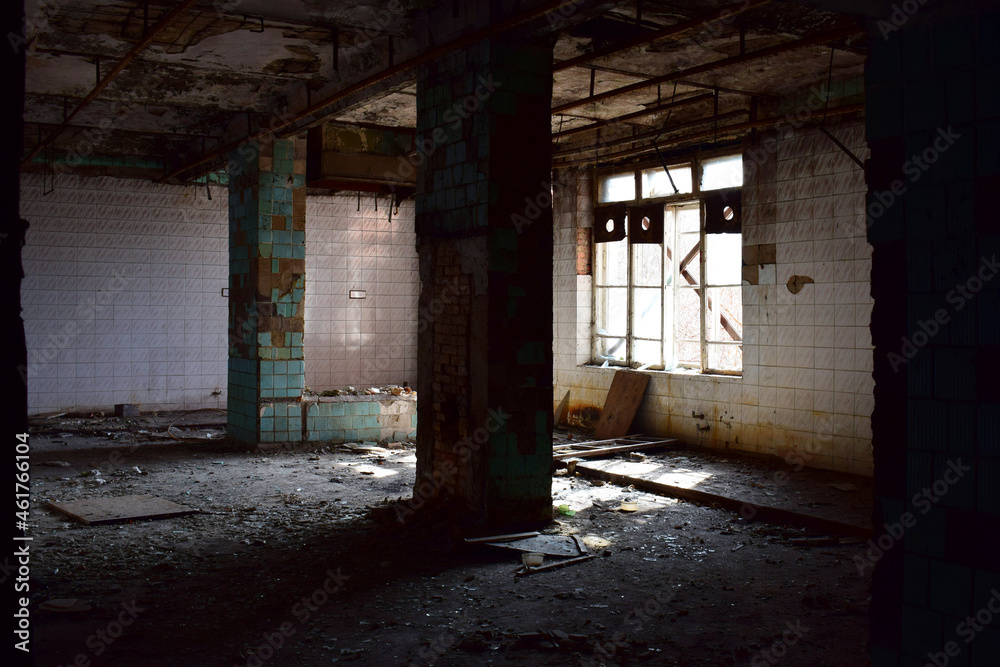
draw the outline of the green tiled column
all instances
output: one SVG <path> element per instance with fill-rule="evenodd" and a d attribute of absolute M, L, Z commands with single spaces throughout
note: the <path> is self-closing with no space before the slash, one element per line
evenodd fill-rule
<path fill-rule="evenodd" d="M 300 441 L 303 432 L 301 398 L 304 382 L 303 349 L 305 264 L 305 142 L 297 140 L 280 140 L 244 145 L 229 157 L 230 257 L 228 431 L 232 438 L 248 443 Z"/>

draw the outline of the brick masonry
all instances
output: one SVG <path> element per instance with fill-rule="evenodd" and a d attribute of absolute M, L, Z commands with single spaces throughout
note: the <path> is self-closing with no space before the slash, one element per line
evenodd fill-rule
<path fill-rule="evenodd" d="M 545 520 L 551 517 L 551 358 L 552 314 L 550 148 L 551 46 L 496 40 L 483 41 L 420 69 L 418 76 L 418 146 L 421 162 L 417 177 L 416 222 L 422 291 L 419 302 L 418 345 L 419 406 L 418 481 L 431 478 L 481 520 L 499 523 Z"/>

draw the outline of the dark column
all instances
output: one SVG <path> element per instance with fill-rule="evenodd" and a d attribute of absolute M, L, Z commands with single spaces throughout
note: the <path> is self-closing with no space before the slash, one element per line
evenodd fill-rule
<path fill-rule="evenodd" d="M 874 246 L 872 288 L 875 304 L 871 326 L 875 350 L 875 410 L 872 418 L 875 486 L 875 538 L 865 557 L 855 561 L 862 571 L 875 567 L 871 611 L 871 653 L 873 666 L 998 664 L 1000 640 L 996 613 L 990 626 L 979 626 L 974 617 L 991 603 L 1000 610 L 1000 274 L 1000 221 L 993 205 L 1000 189 L 1000 78 L 1000 12 L 975 9 L 973 3 L 930 2 L 899 5 L 917 10 L 872 22 L 872 48 L 867 69 L 867 129 L 870 148 L 868 211 L 869 239 Z"/>
<path fill-rule="evenodd" d="M 478 519 L 497 524 L 551 519 L 552 337 L 552 247 L 550 115 L 552 47 L 547 43 L 521 43 L 499 38 L 483 41 L 420 69 L 418 77 L 418 133 L 416 222 L 421 278 L 418 366 L 418 454 L 416 499 L 432 489 L 435 497 L 451 497 Z"/>

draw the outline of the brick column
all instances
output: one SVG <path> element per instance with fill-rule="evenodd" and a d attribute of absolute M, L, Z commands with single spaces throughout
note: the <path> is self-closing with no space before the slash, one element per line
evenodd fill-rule
<path fill-rule="evenodd" d="M 418 75 L 418 107 L 416 228 L 422 285 L 419 307 L 417 497 L 450 497 L 480 520 L 499 524 L 551 519 L 552 337 L 552 224 L 550 182 L 551 45 L 495 39 L 482 41 L 421 69 Z"/>
<path fill-rule="evenodd" d="M 301 441 L 303 428 L 301 397 L 304 385 L 303 354 L 305 259 L 305 142 L 299 139 L 247 144 L 229 156 L 230 253 L 228 431 L 232 438 L 247 443 Z"/>

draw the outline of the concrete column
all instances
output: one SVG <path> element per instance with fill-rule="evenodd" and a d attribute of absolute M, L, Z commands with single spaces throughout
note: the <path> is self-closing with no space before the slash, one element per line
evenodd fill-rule
<path fill-rule="evenodd" d="M 930 1 L 910 17 L 899 11 L 870 27 L 872 49 L 866 69 L 867 131 L 872 156 L 866 172 L 868 187 L 868 238 L 874 247 L 872 275 L 875 408 L 872 418 L 875 487 L 874 538 L 855 563 L 864 574 L 874 570 L 870 641 L 872 665 L 995 664 L 1000 650 L 1000 634 L 974 620 L 996 602 L 1000 584 L 1000 387 L 1000 229 L 994 207 L 1000 181 L 1000 98 L 996 93 L 1000 48 L 1000 13 L 960 3 Z"/>
<path fill-rule="evenodd" d="M 305 264 L 305 142 L 299 139 L 246 144 L 230 156 L 229 167 L 230 253 L 228 427 L 229 436 L 246 443 L 301 441 L 303 432 L 301 396 L 304 386 L 303 351 Z"/>
<path fill-rule="evenodd" d="M 551 519 L 552 335 L 552 251 L 550 103 L 552 48 L 549 43 L 519 43 L 500 38 L 482 41 L 422 68 L 418 75 L 418 107 L 416 225 L 422 284 L 418 329 L 418 456 L 415 499 L 429 501 L 447 498 L 479 520 L 499 524 Z"/>

